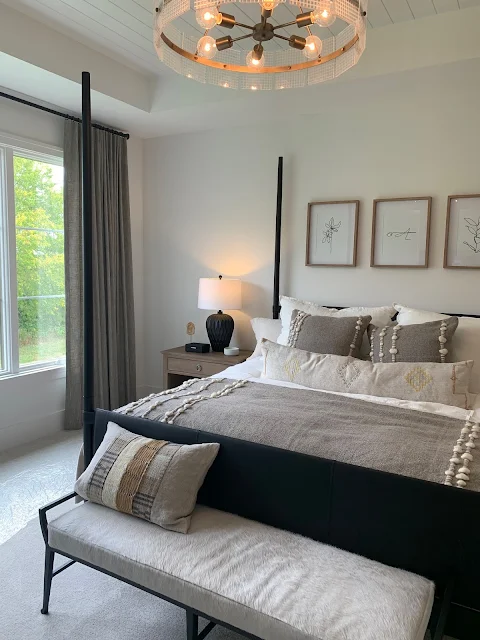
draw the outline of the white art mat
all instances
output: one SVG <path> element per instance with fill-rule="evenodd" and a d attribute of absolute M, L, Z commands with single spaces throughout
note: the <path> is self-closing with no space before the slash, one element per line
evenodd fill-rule
<path fill-rule="evenodd" d="M 450 216 L 448 250 L 448 266 L 461 266 L 480 267 L 480 198 L 460 198 L 458 199 L 452 199 L 450 205 Z"/>
<path fill-rule="evenodd" d="M 375 265 L 421 266 L 425 264 L 425 258 L 428 222 L 428 200 L 413 200 L 411 201 L 398 201 L 378 202 L 376 210 L 375 255 Z"/>
<path fill-rule="evenodd" d="M 354 257 L 356 203 L 324 203 L 320 204 L 312 204 L 311 208 L 310 227 L 309 256 L 308 263 L 312 265 L 353 265 Z"/>

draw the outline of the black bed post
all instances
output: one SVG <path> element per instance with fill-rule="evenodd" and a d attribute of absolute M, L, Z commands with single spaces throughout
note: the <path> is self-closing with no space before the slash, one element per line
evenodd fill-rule
<path fill-rule="evenodd" d="M 278 319 L 280 311 L 279 289 L 280 279 L 280 267 L 281 235 L 282 213 L 283 181 L 283 157 L 278 157 L 278 163 L 277 186 L 276 223 L 275 236 L 274 288 L 273 301 L 273 319 Z"/>
<path fill-rule="evenodd" d="M 84 343 L 83 380 L 83 417 L 84 439 L 84 451 L 85 465 L 89 463 L 93 454 L 92 447 L 92 431 L 91 427 L 94 421 L 93 391 L 94 373 L 93 298 L 92 286 L 93 280 L 92 255 L 92 156 L 91 133 L 91 103 L 90 76 L 89 72 L 82 72 L 82 159 L 83 229 L 83 304 L 84 308 L 83 321 Z"/>

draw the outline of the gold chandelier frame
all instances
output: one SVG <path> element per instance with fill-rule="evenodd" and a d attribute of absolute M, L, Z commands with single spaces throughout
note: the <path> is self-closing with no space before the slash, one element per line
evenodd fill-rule
<path fill-rule="evenodd" d="M 280 73 L 303 70 L 323 64 L 335 59 L 342 55 L 354 46 L 359 41 L 359 36 L 355 35 L 346 45 L 335 51 L 325 56 L 319 56 L 317 59 L 295 64 L 289 65 L 265 67 L 259 69 L 255 68 L 251 68 L 244 65 L 238 65 L 220 62 L 202 57 L 191 53 L 173 43 L 162 31 L 161 37 L 166 46 L 179 55 L 196 63 L 209 67 L 237 73 L 259 74 Z"/>
<path fill-rule="evenodd" d="M 269 0 L 275 4 L 273 9 L 265 9 L 267 0 L 154 0 L 154 45 L 160 60 L 179 74 L 202 83 L 212 84 L 226 88 L 259 90 L 296 88 L 315 84 L 338 77 L 357 63 L 365 49 L 367 20 L 366 15 L 368 0 L 330 0 L 335 8 L 335 15 L 339 23 L 334 32 L 321 27 L 320 38 L 314 33 L 320 23 L 313 23 L 315 13 L 327 0 Z M 261 20 L 256 24 L 243 24 L 232 15 L 222 12 L 224 4 L 259 6 Z M 190 15 L 203 11 L 211 13 L 214 7 L 218 21 L 195 37 L 191 27 L 185 32 L 185 21 L 192 23 Z M 320 41 L 317 54 L 314 58 L 304 52 L 306 39 L 294 33 L 285 38 L 285 27 L 306 28 L 309 37 Z M 221 30 L 236 27 L 253 31 L 245 35 L 212 37 L 211 32 L 216 26 Z M 288 4 L 293 15 L 290 21 L 275 20 L 277 5 Z M 287 41 L 291 47 L 264 50 L 262 44 L 274 37 Z M 257 43 L 251 52 L 233 47 L 236 41 L 252 38 Z M 208 40 L 216 47 L 215 60 L 201 49 L 202 40 Z M 252 54 L 258 61 L 262 55 L 261 63 L 258 67 L 251 64 Z M 294 15 L 292 8 L 297 8 L 301 13 Z"/>

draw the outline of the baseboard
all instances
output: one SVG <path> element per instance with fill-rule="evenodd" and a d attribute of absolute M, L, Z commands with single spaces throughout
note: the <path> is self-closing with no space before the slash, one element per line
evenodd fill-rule
<path fill-rule="evenodd" d="M 163 387 L 155 387 L 147 385 L 146 385 L 142 387 L 141 386 L 142 394 L 143 395 L 139 395 L 139 398 L 148 396 L 149 395 L 153 393 L 158 393 L 162 391 L 163 391 Z"/>
<path fill-rule="evenodd" d="M 143 398 L 147 396 L 152 393 L 156 392 L 157 391 L 152 391 L 152 388 L 147 385 L 136 386 L 137 398 L 138 399 Z"/>
<path fill-rule="evenodd" d="M 65 412 L 61 411 L 26 422 L 19 423 L 0 429 L 0 451 L 5 451 L 54 434 L 63 430 L 64 426 Z"/>

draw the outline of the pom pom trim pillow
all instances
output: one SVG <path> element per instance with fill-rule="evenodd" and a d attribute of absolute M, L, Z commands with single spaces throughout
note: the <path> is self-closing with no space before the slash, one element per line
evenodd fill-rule
<path fill-rule="evenodd" d="M 451 360 L 455 362 L 472 359 L 474 364 L 470 386 L 470 392 L 477 394 L 480 393 L 480 318 L 468 317 L 459 317 L 458 322 L 458 327 L 453 338 L 452 345 Z M 443 319 L 447 319 L 451 316 L 433 312 L 411 308 L 400 304 L 393 304 L 398 313 L 397 322 L 401 325 L 419 324 Z"/>
<path fill-rule="evenodd" d="M 305 301 L 290 297 L 285 296 L 281 296 L 280 301 L 281 307 L 280 316 L 282 327 L 280 335 L 277 340 L 278 344 L 287 345 L 292 315 L 294 310 L 299 310 L 315 316 L 327 316 L 339 318 L 344 317 L 352 317 L 366 316 L 370 315 L 372 318 L 371 322 L 376 325 L 385 326 L 391 323 L 391 319 L 395 313 L 393 306 L 371 307 L 352 307 L 341 309 L 331 309 L 312 302 Z"/>
<path fill-rule="evenodd" d="M 426 402 L 434 402 L 469 409 L 469 399 L 468 388 L 473 361 L 452 364 L 399 362 L 393 366 L 389 363 L 373 363 L 348 357 L 326 354 L 318 354 L 273 343 L 264 340 L 262 346 L 264 357 L 264 368 L 261 377 L 294 383 L 318 390 L 348 393 Z"/>
<path fill-rule="evenodd" d="M 212 463 L 217 455 L 220 445 L 216 443 L 184 445 L 144 437 L 128 431 L 109 421 L 105 436 L 87 468 L 75 483 L 75 491 L 82 498 L 143 519 L 169 530 L 187 533 L 199 490 Z"/>
<path fill-rule="evenodd" d="M 342 318 L 311 315 L 302 311 L 294 310 L 292 317 L 288 339 L 288 346 L 317 353 L 341 355 L 359 358 L 363 336 L 371 320 L 371 316 L 348 317 Z"/>
<path fill-rule="evenodd" d="M 371 324 L 368 328 L 368 335 L 371 347 L 370 358 L 372 362 L 436 362 L 441 363 L 454 361 L 451 356 L 452 348 L 452 340 L 458 324 L 458 318 L 452 318 L 419 324 L 405 325 L 396 324 L 390 327 L 377 327 Z"/>

